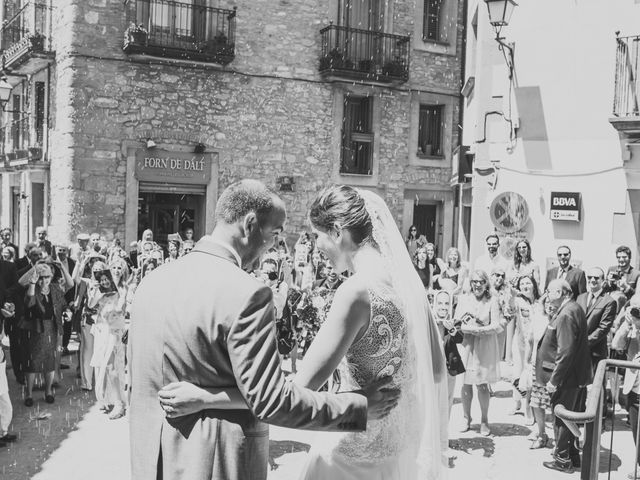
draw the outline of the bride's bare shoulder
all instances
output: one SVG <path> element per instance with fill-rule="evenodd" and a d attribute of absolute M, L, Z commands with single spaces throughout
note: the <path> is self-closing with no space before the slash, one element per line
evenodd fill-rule
<path fill-rule="evenodd" d="M 357 273 L 350 277 L 338 288 L 334 297 L 334 303 L 339 302 L 363 302 L 368 305 L 369 301 L 368 289 L 366 280 L 364 276 Z"/>

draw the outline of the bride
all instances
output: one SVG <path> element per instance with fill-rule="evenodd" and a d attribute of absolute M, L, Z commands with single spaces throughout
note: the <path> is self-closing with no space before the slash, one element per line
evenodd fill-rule
<path fill-rule="evenodd" d="M 444 477 L 443 454 L 447 448 L 447 425 L 441 412 L 447 411 L 447 383 L 444 357 L 437 329 L 422 286 L 390 211 L 382 199 L 373 193 L 344 186 L 332 186 L 323 191 L 312 204 L 309 216 L 319 247 L 339 271 L 349 270 L 354 274 L 338 288 L 328 315 L 293 381 L 308 388 L 319 389 L 337 368 L 341 374 L 340 391 L 359 389 L 382 377 L 392 376 L 391 387 L 399 387 L 402 393 L 397 407 L 384 419 L 368 421 L 366 433 L 322 432 L 313 443 L 301 478 L 308 480 L 397 480 L 440 479 Z M 184 382 L 167 385 L 159 392 L 160 402 L 170 418 L 207 408 L 224 409 L 247 408 L 238 390 L 204 390 Z M 194 389 L 199 391 L 197 401 L 192 401 Z"/>

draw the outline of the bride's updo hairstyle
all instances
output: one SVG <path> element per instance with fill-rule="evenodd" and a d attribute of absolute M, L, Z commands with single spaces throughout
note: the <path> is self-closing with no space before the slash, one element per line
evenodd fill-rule
<path fill-rule="evenodd" d="M 310 209 L 309 218 L 313 226 L 320 230 L 329 232 L 338 227 L 348 230 L 355 244 L 359 246 L 372 240 L 372 224 L 371 219 L 366 209 L 364 200 L 354 188 L 342 185 L 333 185 L 323 190 L 313 202 Z"/>

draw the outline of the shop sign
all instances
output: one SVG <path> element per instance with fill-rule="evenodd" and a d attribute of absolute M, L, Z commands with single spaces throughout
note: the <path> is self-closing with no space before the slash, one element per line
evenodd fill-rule
<path fill-rule="evenodd" d="M 571 221 L 580 222 L 581 198 L 581 193 L 577 192 L 551 192 L 551 200 L 550 217 L 552 220 Z"/>
<path fill-rule="evenodd" d="M 138 181 L 184 184 L 208 184 L 211 178 L 212 164 L 212 153 L 200 154 L 184 152 L 175 152 L 143 149 L 136 151 L 135 174 Z"/>
<path fill-rule="evenodd" d="M 529 220 L 529 211 L 527 202 L 523 196 L 515 192 L 503 192 L 495 197 L 490 207 L 490 215 L 492 222 L 498 231 L 505 233 L 513 233 L 522 230 Z"/>

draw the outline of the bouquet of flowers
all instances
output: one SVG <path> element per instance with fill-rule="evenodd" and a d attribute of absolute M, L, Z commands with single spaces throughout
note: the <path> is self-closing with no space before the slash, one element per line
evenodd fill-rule
<path fill-rule="evenodd" d="M 320 327 L 325 320 L 330 307 L 335 291 L 327 288 L 319 287 L 306 289 L 300 292 L 295 292 L 296 300 L 295 304 L 291 304 L 291 309 L 294 322 L 298 336 L 298 343 L 301 345 L 303 354 L 309 347 L 316 335 Z"/>

